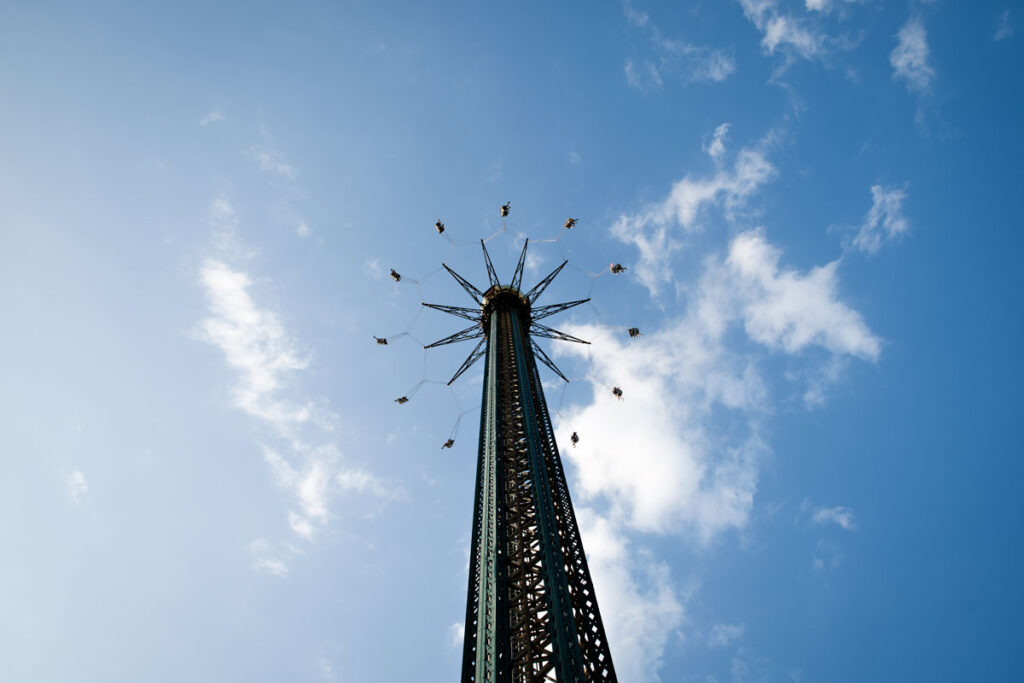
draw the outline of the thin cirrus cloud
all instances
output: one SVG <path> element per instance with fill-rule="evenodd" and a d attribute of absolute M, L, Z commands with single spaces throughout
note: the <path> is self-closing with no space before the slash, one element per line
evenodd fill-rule
<path fill-rule="evenodd" d="M 263 456 L 277 484 L 289 493 L 296 508 L 288 511 L 287 517 L 290 528 L 299 537 L 309 541 L 331 520 L 331 500 L 342 494 L 363 494 L 383 498 L 395 497 L 393 492 L 374 475 L 360 468 L 347 466 L 338 446 L 325 434 L 333 429 L 333 417 L 320 407 L 324 403 L 304 396 L 295 387 L 297 375 L 309 367 L 309 359 L 300 349 L 297 341 L 288 333 L 276 312 L 257 304 L 252 294 L 253 280 L 248 274 L 229 262 L 247 253 L 238 249 L 234 232 L 237 222 L 236 212 L 228 200 L 221 196 L 211 206 L 211 222 L 221 253 L 220 257 L 207 259 L 200 269 L 199 279 L 207 298 L 208 316 L 199 326 L 196 337 L 219 348 L 228 364 L 237 371 L 237 381 L 232 393 L 235 406 L 270 428 L 271 437 L 281 441 L 281 448 L 262 445 Z M 255 545 L 256 567 L 279 577 L 288 575 L 284 561 L 272 553 L 267 541 Z"/>
<path fill-rule="evenodd" d="M 650 54 L 636 59 L 627 59 L 623 69 L 629 86 L 642 90 L 660 88 L 667 76 L 679 73 L 686 82 L 720 82 L 725 80 L 736 70 L 735 59 L 725 51 L 692 44 L 682 40 L 666 38 L 646 13 L 634 7 L 627 1 L 623 8 L 625 17 L 631 25 L 647 32 L 646 48 Z"/>

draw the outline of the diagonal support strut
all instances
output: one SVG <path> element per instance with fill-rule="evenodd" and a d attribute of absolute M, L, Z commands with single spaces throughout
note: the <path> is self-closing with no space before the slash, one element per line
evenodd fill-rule
<path fill-rule="evenodd" d="M 432 348 L 462 341 L 478 338 L 484 336 L 484 330 L 480 324 L 476 324 L 435 342 L 423 347 L 426 349 Z"/>
<path fill-rule="evenodd" d="M 500 285 L 499 280 L 483 239 L 481 239 L 481 244 L 490 285 L 493 286 Z"/>
<path fill-rule="evenodd" d="M 555 340 L 567 341 L 589 345 L 591 343 L 538 323 L 533 322 L 530 329 L 531 333 L 535 336 L 554 339 Z"/>
<path fill-rule="evenodd" d="M 539 282 L 525 295 L 531 305 L 539 298 L 547 287 L 563 268 L 568 264 L 568 260 L 566 260 L 547 276 Z"/>
<path fill-rule="evenodd" d="M 445 305 L 422 302 L 422 306 L 437 310 L 459 317 L 472 321 L 477 322 L 481 321 L 481 312 L 479 309 Z"/>
<path fill-rule="evenodd" d="M 562 379 L 568 383 L 569 379 L 562 373 L 552 360 L 548 357 L 535 340 L 531 338 L 531 344 L 533 349 L 536 353 L 538 358 Z"/>
<path fill-rule="evenodd" d="M 468 281 L 445 264 L 442 264 L 445 269 L 449 272 L 474 300 L 479 305 L 483 306 L 483 293 Z"/>
<path fill-rule="evenodd" d="M 481 340 L 452 377 L 447 384 L 450 385 L 472 366 L 476 361 L 486 353 L 486 348 L 483 348 L 487 339 L 481 339 Z"/>
<path fill-rule="evenodd" d="M 589 302 L 589 298 L 586 299 L 542 306 L 532 309 L 531 316 L 531 320 L 536 321 L 551 316 L 573 307 Z"/>
<path fill-rule="evenodd" d="M 523 249 L 522 251 L 512 279 L 511 286 L 518 291 L 521 287 L 529 239 L 527 238 L 524 243 Z"/>

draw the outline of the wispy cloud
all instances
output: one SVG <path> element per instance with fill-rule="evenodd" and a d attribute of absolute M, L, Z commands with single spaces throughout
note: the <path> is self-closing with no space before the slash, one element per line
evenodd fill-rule
<path fill-rule="evenodd" d="M 287 578 L 289 571 L 287 564 L 279 557 L 272 552 L 270 545 L 264 538 L 256 538 L 250 544 L 249 549 L 252 559 L 254 568 L 258 570 L 280 578 Z"/>
<path fill-rule="evenodd" d="M 657 294 L 662 286 L 672 279 L 670 264 L 672 254 L 680 248 L 680 241 L 673 231 L 680 227 L 684 232 L 698 229 L 701 213 L 706 207 L 721 206 L 728 212 L 734 210 L 776 174 L 776 168 L 767 160 L 766 153 L 769 137 L 753 148 L 743 148 L 737 154 L 731 168 L 723 168 L 708 177 L 696 177 L 688 174 L 674 184 L 666 198 L 635 213 L 620 216 L 611 229 L 613 235 L 624 242 L 635 244 L 641 257 L 636 270 L 639 279 L 653 294 Z M 723 159 L 725 152 L 725 136 L 728 130 L 728 123 L 716 128 L 713 140 L 706 150 L 717 162 Z"/>
<path fill-rule="evenodd" d="M 825 33 L 805 20 L 795 17 L 780 10 L 776 0 L 739 0 L 746 17 L 762 34 L 761 46 L 769 55 L 782 50 L 809 60 L 819 58 L 828 53 L 831 47 L 831 41 Z M 822 9 L 827 6 L 827 2 L 812 2 L 808 3 L 808 9 Z M 810 7 L 818 4 L 822 7 Z"/>
<path fill-rule="evenodd" d="M 219 110 L 213 110 L 202 116 L 199 120 L 200 125 L 204 126 L 208 126 L 212 124 L 222 122 L 226 120 L 225 116 Z"/>
<path fill-rule="evenodd" d="M 458 622 L 450 625 L 448 632 L 448 642 L 450 647 L 454 649 L 462 648 L 464 643 L 465 631 L 465 627 L 463 622 Z"/>
<path fill-rule="evenodd" d="M 817 508 L 812 515 L 812 521 L 818 524 L 834 523 L 848 531 L 853 531 L 857 528 L 855 516 L 852 510 L 841 506 L 837 506 L 829 508 Z"/>
<path fill-rule="evenodd" d="M 276 313 L 256 306 L 249 292 L 252 282 L 248 275 L 219 260 L 208 259 L 200 270 L 200 280 L 207 294 L 211 314 L 201 325 L 200 338 L 219 347 L 230 365 L 240 372 L 240 381 L 234 391 L 236 405 L 248 413 L 266 420 L 284 434 L 295 424 L 307 421 L 310 416 L 311 404 L 299 404 L 278 398 L 278 394 L 290 373 L 307 368 L 309 362 L 298 350 L 294 341 L 288 337 Z"/>
<path fill-rule="evenodd" d="M 337 680 L 332 662 L 327 657 L 321 657 L 318 662 L 319 671 L 322 678 L 327 681 L 335 681 Z"/>
<path fill-rule="evenodd" d="M 929 91 L 935 78 L 935 72 L 928 62 L 930 52 L 924 27 L 919 17 L 910 18 L 897 34 L 898 42 L 890 55 L 890 62 L 893 68 L 893 78 L 903 81 L 908 90 L 922 95 Z"/>
<path fill-rule="evenodd" d="M 726 150 L 725 143 L 727 139 L 730 123 L 721 123 L 713 132 L 711 140 L 703 149 L 710 157 L 716 161 L 720 160 L 724 155 Z"/>
<path fill-rule="evenodd" d="M 746 625 L 741 623 L 739 624 L 717 624 L 712 627 L 708 635 L 707 642 L 708 646 L 714 648 L 719 648 L 727 646 L 741 639 L 746 631 Z"/>
<path fill-rule="evenodd" d="M 692 44 L 682 40 L 666 38 L 646 12 L 636 9 L 628 0 L 624 5 L 624 14 L 629 23 L 647 33 L 646 49 L 650 51 L 649 56 L 642 56 L 637 61 L 628 58 L 623 66 L 629 86 L 641 89 L 661 88 L 664 77 L 671 74 L 680 73 L 686 82 L 720 82 L 725 80 L 736 70 L 735 61 L 731 54 L 725 51 Z"/>
<path fill-rule="evenodd" d="M 805 6 L 808 11 L 815 11 L 824 14 L 828 14 L 837 8 L 841 3 L 846 4 L 857 4 L 863 2 L 863 0 L 805 0 Z"/>
<path fill-rule="evenodd" d="M 850 241 L 848 245 L 868 254 L 876 254 L 884 243 L 904 236 L 909 230 L 909 222 L 903 214 L 902 205 L 907 196 L 904 189 L 893 187 L 885 187 L 877 184 L 871 187 L 872 205 L 863 222 L 858 228 L 856 233 Z"/>
<path fill-rule="evenodd" d="M 65 492 L 70 502 L 77 505 L 88 490 L 87 480 L 81 471 L 76 470 L 65 477 Z"/>
<path fill-rule="evenodd" d="M 296 178 L 297 174 L 294 168 L 288 163 L 283 158 L 280 154 L 271 151 L 257 145 L 253 145 L 247 152 L 248 156 L 255 161 L 259 170 L 275 174 L 286 178 L 292 180 Z"/>
<path fill-rule="evenodd" d="M 360 468 L 345 464 L 340 449 L 324 432 L 333 429 L 333 418 L 319 401 L 306 397 L 294 386 L 298 373 L 308 368 L 310 361 L 294 337 L 287 332 L 278 313 L 258 304 L 253 296 L 254 280 L 239 266 L 229 263 L 238 252 L 233 248 L 226 252 L 219 246 L 220 256 L 206 259 L 199 271 L 199 279 L 208 300 L 208 316 L 199 326 L 196 337 L 219 348 L 230 366 L 238 372 L 238 379 L 232 393 L 235 405 L 271 428 L 272 435 L 281 441 L 282 447 L 262 446 L 263 455 L 277 483 L 288 492 L 297 508 L 287 513 L 290 529 L 301 538 L 311 540 L 331 519 L 331 501 L 340 494 L 363 494 L 383 498 L 393 498 L 393 492 L 374 475 Z M 218 234 L 225 232 L 233 236 L 238 214 L 226 197 L 214 201 L 211 210 L 211 225 Z M 259 568 L 280 576 L 288 570 L 282 559 L 267 555 L 265 542 L 257 545 Z M 217 240 L 218 244 L 237 244 L 237 236 L 227 240 Z"/>
<path fill-rule="evenodd" d="M 1010 21 L 1010 12 L 1007 8 L 999 17 L 996 30 L 993 36 L 993 40 L 997 42 L 1008 39 L 1014 35 L 1015 30 Z"/>

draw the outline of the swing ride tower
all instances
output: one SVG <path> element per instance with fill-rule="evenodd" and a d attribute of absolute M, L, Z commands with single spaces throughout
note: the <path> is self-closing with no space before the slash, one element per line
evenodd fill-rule
<path fill-rule="evenodd" d="M 524 294 L 521 287 L 527 244 L 523 249 L 510 285 L 500 284 L 485 246 L 481 241 L 490 287 L 484 292 L 444 265 L 477 304 L 475 309 L 426 303 L 422 305 L 473 321 L 468 328 L 427 346 L 432 347 L 479 338 L 477 346 L 451 379 L 450 384 L 481 358 L 485 358 L 462 670 L 462 682 L 491 683 L 549 681 L 584 682 L 617 680 L 537 367 L 538 359 L 564 380 L 568 380 L 535 341 L 535 337 L 588 344 L 538 322 L 590 299 L 540 306 L 534 304 L 567 261 Z"/>

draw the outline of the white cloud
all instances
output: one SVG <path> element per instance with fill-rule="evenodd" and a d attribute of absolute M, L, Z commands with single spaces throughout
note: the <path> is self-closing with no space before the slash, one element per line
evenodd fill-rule
<path fill-rule="evenodd" d="M 714 130 L 711 141 L 704 149 L 709 155 L 713 159 L 717 161 L 725 154 L 725 142 L 727 138 L 730 125 L 729 123 L 722 123 Z"/>
<path fill-rule="evenodd" d="M 836 6 L 836 2 L 833 0 L 805 0 L 805 4 L 808 11 L 814 11 L 826 14 L 832 11 Z M 850 4 L 862 2 L 864 0 L 843 0 L 843 2 Z"/>
<path fill-rule="evenodd" d="M 683 620 L 683 605 L 673 586 L 667 565 L 654 560 L 649 553 L 631 547 L 622 532 L 606 519 L 599 516 L 585 506 L 576 511 L 598 602 L 613 656 L 618 678 L 624 681 L 656 680 L 669 635 Z"/>
<path fill-rule="evenodd" d="M 391 497 L 395 494 L 391 488 L 387 486 L 377 477 L 363 470 L 348 469 L 340 471 L 336 474 L 336 482 L 342 490 L 363 493 L 368 493 L 382 498 Z"/>
<path fill-rule="evenodd" d="M 628 0 L 623 3 L 624 13 L 628 21 L 636 27 L 642 27 L 646 26 L 649 20 L 649 15 L 644 11 L 634 9 Z"/>
<path fill-rule="evenodd" d="M 830 508 L 819 508 L 815 510 L 812 516 L 812 521 L 818 524 L 834 523 L 848 531 L 853 531 L 857 529 L 855 516 L 852 510 L 841 506 L 837 506 Z"/>
<path fill-rule="evenodd" d="M 337 680 L 333 669 L 333 665 L 331 661 L 325 657 L 321 657 L 318 662 L 318 666 L 321 677 L 325 680 L 329 681 L 333 681 Z"/>
<path fill-rule="evenodd" d="M 815 553 L 812 562 L 812 566 L 816 571 L 823 572 L 826 570 L 836 570 L 842 563 L 842 554 L 838 546 L 833 542 L 825 540 L 820 540 L 817 544 Z"/>
<path fill-rule="evenodd" d="M 311 233 L 311 229 L 309 225 L 304 221 L 300 221 L 296 229 L 296 233 L 301 237 L 308 237 Z"/>
<path fill-rule="evenodd" d="M 761 149 L 742 148 L 738 153 L 731 169 L 721 169 L 710 177 L 698 178 L 688 174 L 674 184 L 665 199 L 631 215 L 622 215 L 611 228 L 612 234 L 623 242 L 635 244 L 641 254 L 636 269 L 637 277 L 653 294 L 657 294 L 661 286 L 673 278 L 669 265 L 672 254 L 681 247 L 671 229 L 677 226 L 686 231 L 698 230 L 702 208 L 720 205 L 731 212 L 775 175 L 776 171 Z M 718 126 L 714 136 L 720 144 L 716 148 L 714 140 L 707 150 L 718 161 L 724 151 L 724 136 L 729 127 Z"/>
<path fill-rule="evenodd" d="M 252 159 L 256 161 L 259 170 L 276 174 L 289 179 L 295 179 L 297 174 L 294 168 L 290 165 L 278 154 L 255 145 L 248 149 L 248 154 Z"/>
<path fill-rule="evenodd" d="M 645 61 L 642 66 L 637 66 L 632 59 L 627 59 L 624 66 L 624 71 L 628 84 L 632 87 L 643 89 L 658 87 L 662 86 L 662 80 L 660 72 L 653 63 Z"/>
<path fill-rule="evenodd" d="M 839 382 L 848 363 L 845 357 L 836 355 L 831 357 L 828 361 L 808 372 L 807 386 L 802 398 L 808 411 L 823 407 L 826 402 L 826 390 Z"/>
<path fill-rule="evenodd" d="M 249 548 L 253 561 L 254 568 L 280 578 L 287 578 L 289 571 L 287 564 L 282 560 L 274 555 L 268 542 L 262 538 L 257 538 L 251 542 Z"/>
<path fill-rule="evenodd" d="M 809 60 L 822 57 L 828 52 L 830 43 L 828 37 L 822 32 L 809 25 L 804 21 L 780 12 L 776 0 L 739 0 L 745 15 L 763 35 L 761 45 L 767 53 L 772 54 L 777 50 L 782 49 Z"/>
<path fill-rule="evenodd" d="M 745 624 L 717 624 L 712 627 L 709 633 L 707 641 L 709 647 L 715 648 L 728 646 L 730 644 L 737 641 L 743 637 L 746 628 Z"/>
<path fill-rule="evenodd" d="M 767 383 L 759 369 L 756 353 L 730 339 L 729 330 L 740 324 L 750 340 L 770 350 L 795 355 L 814 345 L 832 353 L 876 360 L 881 345 L 856 312 L 837 299 L 836 261 L 803 274 L 779 266 L 780 253 L 757 229 L 734 237 L 725 259 L 708 258 L 683 317 L 645 335 L 642 344 L 603 335 L 599 326 L 566 326 L 572 335 L 601 341 L 585 351 L 576 345 L 555 346 L 555 355 L 584 354 L 591 358 L 592 402 L 563 410 L 557 424 L 562 443 L 573 430 L 584 440 L 568 454 L 577 468 L 580 490 L 585 500 L 602 497 L 612 504 L 612 514 L 637 530 L 660 532 L 690 531 L 703 544 L 722 531 L 745 527 L 754 501 L 760 461 L 768 450 L 757 429 L 759 417 L 767 412 Z M 612 385 L 622 387 L 625 400 L 618 401 L 610 392 Z M 727 429 L 711 427 L 713 415 L 729 424 Z"/>
<path fill-rule="evenodd" d="M 837 297 L 837 261 L 813 268 L 804 276 L 793 270 L 779 268 L 780 251 L 768 243 L 762 230 L 752 230 L 737 236 L 732 242 L 726 264 L 731 286 L 736 288 L 747 334 L 755 341 L 796 354 L 813 343 L 837 354 L 847 354 L 870 360 L 878 359 L 881 341 L 871 333 L 859 313 L 839 301 Z"/>
<path fill-rule="evenodd" d="M 935 77 L 935 73 L 932 67 L 928 64 L 929 50 L 924 27 L 918 17 L 911 17 L 898 33 L 898 43 L 890 55 L 890 62 L 894 70 L 893 78 L 904 81 L 908 90 L 922 94 L 928 92 Z"/>
<path fill-rule="evenodd" d="M 200 125 L 207 126 L 216 123 L 226 121 L 225 116 L 220 111 L 214 110 L 202 116 L 199 121 Z"/>
<path fill-rule="evenodd" d="M 206 291 L 211 314 L 201 325 L 199 333 L 200 338 L 219 347 L 224 353 L 229 364 L 240 372 L 240 382 L 234 392 L 236 405 L 248 413 L 266 420 L 282 432 L 310 418 L 311 404 L 299 405 L 276 398 L 289 373 L 307 368 L 308 361 L 300 355 L 293 340 L 289 338 L 275 313 L 256 306 L 249 292 L 252 282 L 249 276 L 221 261 L 210 259 L 205 262 L 200 272 L 200 280 Z M 226 211 L 231 205 L 217 209 Z"/>
<path fill-rule="evenodd" d="M 999 17 L 997 28 L 993 36 L 993 40 L 998 42 L 1012 37 L 1014 33 L 1014 28 L 1010 22 L 1009 11 L 1007 8 Z"/>
<path fill-rule="evenodd" d="M 741 418 L 732 437 L 710 433 L 705 424 L 714 405 L 742 412 L 759 411 L 766 395 L 763 381 L 753 364 L 724 348 L 720 340 L 725 331 L 695 312 L 661 330 L 646 334 L 643 345 L 627 349 L 618 340 L 605 338 L 593 347 L 591 381 L 595 393 L 591 404 L 562 410 L 557 425 L 560 441 L 565 443 L 573 430 L 583 438 L 579 446 L 568 453 L 578 472 L 578 488 L 584 501 L 602 497 L 612 502 L 612 515 L 634 529 L 665 532 L 688 530 L 703 544 L 725 529 L 742 527 L 746 523 L 757 482 L 757 465 L 766 448 Z M 601 328 L 584 326 L 570 328 L 570 333 L 595 339 Z M 625 396 L 621 402 L 611 395 L 611 385 L 622 386 Z M 555 348 L 555 353 L 588 353 L 569 346 Z"/>
<path fill-rule="evenodd" d="M 551 351 L 557 356 L 573 355 L 590 360 L 587 380 L 594 394 L 582 403 L 556 412 L 556 436 L 562 444 L 576 431 L 580 444 L 562 454 L 572 463 L 573 482 L 587 553 L 612 559 L 590 561 L 598 595 L 622 680 L 655 678 L 667 638 L 682 620 L 682 605 L 668 572 L 649 555 L 635 549 L 635 533 L 672 534 L 706 547 L 725 534 L 748 526 L 758 486 L 760 468 L 770 451 L 762 435 L 772 409 L 765 358 L 785 353 L 793 377 L 809 381 L 804 400 L 809 406 L 822 404 L 826 385 L 838 381 L 851 356 L 874 362 L 881 354 L 881 343 L 857 312 L 840 299 L 837 260 L 803 271 L 782 265 L 782 251 L 769 243 L 762 228 L 735 233 L 723 251 L 705 254 L 696 278 L 676 281 L 685 312 L 635 341 L 613 335 L 602 325 L 564 325 L 568 333 L 594 341 L 593 346 L 555 345 Z M 686 174 L 663 200 L 618 220 L 611 230 L 617 238 L 636 245 L 641 256 L 634 272 L 654 293 L 664 283 L 676 279 L 670 269 L 671 251 L 680 248 L 680 240 L 701 230 L 709 208 L 720 208 L 731 222 L 757 191 L 777 172 L 764 153 L 771 135 L 756 148 L 743 148 L 725 164 L 727 125 L 718 126 L 704 150 L 715 160 L 717 170 L 704 178 Z M 732 642 L 743 634 L 728 624 L 708 635 L 709 644 Z M 610 394 L 613 385 L 623 389 L 622 401 Z"/>
<path fill-rule="evenodd" d="M 866 253 L 876 253 L 883 243 L 900 237 L 908 231 L 909 223 L 902 213 L 902 204 L 906 197 L 905 191 L 894 187 L 887 188 L 880 185 L 871 186 L 872 206 L 851 242 L 852 246 Z"/>
<path fill-rule="evenodd" d="M 463 647 L 465 634 L 465 627 L 463 622 L 458 622 L 450 625 L 448 632 L 448 641 L 451 648 L 458 649 Z"/>
<path fill-rule="evenodd" d="M 394 498 L 395 494 L 376 476 L 364 470 L 343 466 L 340 453 L 332 443 L 316 448 L 310 449 L 299 446 L 304 463 L 301 468 L 294 466 L 273 449 L 263 446 L 264 458 L 271 469 L 277 484 L 289 492 L 299 505 L 299 511 L 288 511 L 289 526 L 296 534 L 311 541 L 318 529 L 330 521 L 330 504 L 333 497 L 342 493 L 371 495 L 380 498 Z"/>
<path fill-rule="evenodd" d="M 88 487 L 87 481 L 83 473 L 78 469 L 65 477 L 65 491 L 71 503 L 78 504 L 87 491 Z"/>

